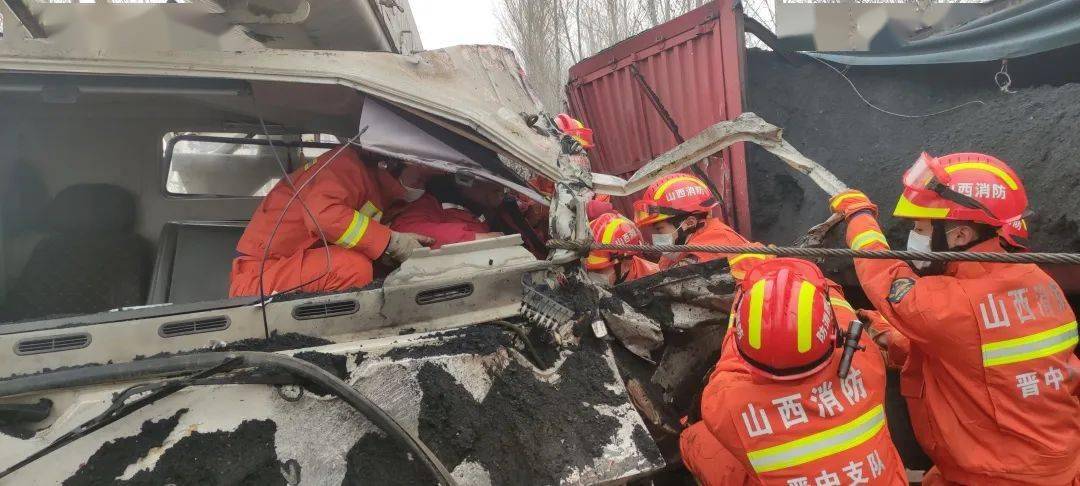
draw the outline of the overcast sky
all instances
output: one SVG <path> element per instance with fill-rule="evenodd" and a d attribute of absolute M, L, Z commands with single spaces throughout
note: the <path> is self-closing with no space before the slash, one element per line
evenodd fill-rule
<path fill-rule="evenodd" d="M 496 3 L 501 0 L 409 0 L 420 32 L 421 39 L 425 49 L 435 49 L 453 45 L 466 44 L 492 44 L 505 45 L 499 34 L 499 23 L 496 13 Z"/>

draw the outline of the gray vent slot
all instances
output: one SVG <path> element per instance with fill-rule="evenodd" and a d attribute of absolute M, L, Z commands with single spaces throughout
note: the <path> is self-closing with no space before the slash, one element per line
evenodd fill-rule
<path fill-rule="evenodd" d="M 415 300 L 418 305 L 425 305 L 455 300 L 465 298 L 469 296 L 474 292 L 474 286 L 470 283 L 466 283 L 457 285 L 422 291 L 417 294 Z"/>
<path fill-rule="evenodd" d="M 354 314 L 358 309 L 358 303 L 354 300 L 340 300 L 321 303 L 313 303 L 296 306 L 292 312 L 294 319 L 301 320 L 306 320 Z"/>
<path fill-rule="evenodd" d="M 17 342 L 15 351 L 17 355 L 27 355 L 58 352 L 84 348 L 90 344 L 91 340 L 91 336 L 87 333 L 59 335 L 42 338 L 26 339 Z"/>
<path fill-rule="evenodd" d="M 166 323 L 159 328 L 159 335 L 164 338 L 220 331 L 228 328 L 230 324 L 230 320 L 226 317 L 222 316 L 213 317 L 195 320 Z"/>

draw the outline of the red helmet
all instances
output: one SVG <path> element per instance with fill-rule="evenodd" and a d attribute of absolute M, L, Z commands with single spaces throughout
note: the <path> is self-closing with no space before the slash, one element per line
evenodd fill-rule
<path fill-rule="evenodd" d="M 593 235 L 593 242 L 607 244 L 618 244 L 639 245 L 643 243 L 643 237 L 637 226 L 628 219 L 616 213 L 604 213 L 590 223 L 590 229 Z M 630 255 L 634 252 L 598 251 L 591 251 L 586 260 L 586 269 L 591 270 L 600 270 L 614 266 L 618 257 Z"/>
<path fill-rule="evenodd" d="M 999 235 L 1012 245 L 1022 247 L 1027 235 L 1027 227 L 1023 221 L 1028 205 L 1026 193 L 1021 180 L 1007 164 L 992 156 L 976 153 L 957 153 L 935 158 L 924 152 L 916 162 L 905 174 L 903 180 L 905 188 L 894 211 L 893 216 L 915 219 L 937 219 L 972 222 L 986 224 L 1000 228 Z"/>
<path fill-rule="evenodd" d="M 594 147 L 593 133 L 591 129 L 587 128 L 582 122 L 564 113 L 556 115 L 555 120 L 558 129 L 565 134 L 570 136 L 580 144 L 584 149 L 590 149 Z"/>
<path fill-rule="evenodd" d="M 717 201 L 707 185 L 700 179 L 694 176 L 682 173 L 674 173 L 659 179 L 646 189 L 641 199 L 634 203 L 635 215 L 635 223 L 640 226 L 647 226 L 672 217 L 700 213 L 707 213 L 717 205 Z"/>
<path fill-rule="evenodd" d="M 829 300 L 827 281 L 817 266 L 807 261 L 791 258 L 774 258 L 755 266 L 740 284 L 732 311 L 732 327 L 735 333 L 737 349 L 753 371 L 776 380 L 794 380 L 813 374 L 826 366 L 835 346 L 838 329 Z"/>

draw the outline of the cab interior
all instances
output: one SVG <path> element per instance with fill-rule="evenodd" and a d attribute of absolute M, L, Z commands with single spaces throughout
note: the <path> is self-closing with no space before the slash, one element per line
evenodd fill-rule
<path fill-rule="evenodd" d="M 30 321 L 96 313 L 121 308 L 226 300 L 231 259 L 236 256 L 235 245 L 260 199 L 281 176 L 280 164 L 292 170 L 324 151 L 333 143 L 357 135 L 365 105 L 365 94 L 340 85 L 212 79 L 26 74 L 1 74 L 0 83 L 0 157 L 0 277 L 0 322 Z M 509 180 L 523 180 L 524 175 L 507 170 L 489 150 L 423 120 L 416 121 L 426 131 L 479 161 L 477 170 L 489 170 Z"/>

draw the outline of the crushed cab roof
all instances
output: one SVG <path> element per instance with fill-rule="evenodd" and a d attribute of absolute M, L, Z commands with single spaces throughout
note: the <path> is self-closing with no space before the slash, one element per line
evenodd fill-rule
<path fill-rule="evenodd" d="M 322 51 L 258 49 L 243 51 L 176 51 L 82 52 L 76 47 L 56 47 L 43 42 L 6 45 L 0 40 L 0 72 L 19 72 L 209 78 L 331 84 L 343 85 L 390 102 L 399 107 L 441 125 L 549 178 L 562 179 L 562 172 L 557 164 L 560 151 L 558 141 L 530 128 L 525 117 L 542 111 L 538 99 L 526 83 L 523 70 L 510 49 L 494 46 L 459 46 L 409 55 L 375 52 Z"/>

